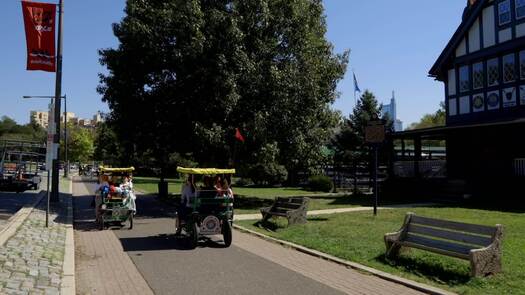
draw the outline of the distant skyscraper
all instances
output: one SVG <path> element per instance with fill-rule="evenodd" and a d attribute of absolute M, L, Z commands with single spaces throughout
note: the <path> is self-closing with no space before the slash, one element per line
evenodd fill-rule
<path fill-rule="evenodd" d="M 404 130 L 403 129 L 403 123 L 397 117 L 397 113 L 395 97 L 395 93 L 393 90 L 392 95 L 392 97 L 390 101 L 390 104 L 382 105 L 382 113 L 383 117 L 387 116 L 393 121 L 393 125 L 394 129 L 396 132 Z"/>

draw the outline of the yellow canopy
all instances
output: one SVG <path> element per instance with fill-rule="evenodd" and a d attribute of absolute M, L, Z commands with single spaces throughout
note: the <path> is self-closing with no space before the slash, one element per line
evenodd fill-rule
<path fill-rule="evenodd" d="M 118 173 L 131 172 L 135 170 L 135 168 L 134 167 L 120 168 L 108 168 L 101 166 L 100 169 L 101 172 L 107 172 L 111 173 L 115 172 Z"/>
<path fill-rule="evenodd" d="M 177 172 L 188 174 L 212 175 L 217 174 L 235 174 L 235 169 L 227 169 L 207 168 L 191 168 L 177 167 Z"/>

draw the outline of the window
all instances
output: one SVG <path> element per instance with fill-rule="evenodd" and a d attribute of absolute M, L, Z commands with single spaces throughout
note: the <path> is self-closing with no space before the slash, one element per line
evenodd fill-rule
<path fill-rule="evenodd" d="M 520 71 L 521 79 L 524 80 L 525 80 L 525 51 L 521 51 L 523 52 L 520 52 Z"/>
<path fill-rule="evenodd" d="M 473 87 L 474 89 L 478 89 L 483 88 L 484 82 L 484 78 L 483 63 L 481 62 L 473 65 Z"/>
<path fill-rule="evenodd" d="M 515 4 L 516 6 L 516 19 L 521 19 L 525 17 L 525 0 L 516 0 Z"/>
<path fill-rule="evenodd" d="M 514 54 L 510 54 L 503 57 L 503 77 L 504 83 L 507 83 L 515 81 L 515 58 Z"/>
<path fill-rule="evenodd" d="M 460 92 L 465 92 L 470 90 L 469 70 L 468 66 L 464 66 L 460 68 L 459 75 L 459 80 Z"/>
<path fill-rule="evenodd" d="M 499 83 L 499 62 L 497 58 L 496 58 L 489 60 L 487 63 L 487 70 L 488 86 L 497 86 Z"/>
<path fill-rule="evenodd" d="M 466 114 L 470 113 L 470 97 L 468 96 L 464 96 L 466 97 L 461 97 L 459 101 L 459 113 L 462 114 Z"/>
<path fill-rule="evenodd" d="M 450 99 L 449 100 L 449 116 L 453 116 L 457 115 L 457 100 L 458 99 L 452 98 Z"/>
<path fill-rule="evenodd" d="M 511 22 L 511 15 L 510 0 L 508 0 L 501 2 L 498 6 L 499 26 L 507 24 Z"/>

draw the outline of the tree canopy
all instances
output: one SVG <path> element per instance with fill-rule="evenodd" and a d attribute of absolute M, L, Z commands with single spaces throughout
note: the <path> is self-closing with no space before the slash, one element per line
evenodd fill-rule
<path fill-rule="evenodd" d="M 339 131 L 333 139 L 332 144 L 336 152 L 336 156 L 339 162 L 348 163 L 354 160 L 361 160 L 367 156 L 364 137 L 365 137 L 365 128 L 370 120 L 384 119 L 388 120 L 388 118 L 381 118 L 381 108 L 374 94 L 368 90 L 366 90 L 357 101 L 357 105 L 354 107 L 353 111 L 340 127 Z M 391 122 L 388 122 L 387 128 L 391 128 Z"/>
<path fill-rule="evenodd" d="M 26 140 L 42 142 L 46 141 L 47 134 L 45 129 L 33 122 L 28 124 L 22 125 L 17 124 L 14 120 L 4 115 L 0 120 L 0 139 L 9 140 Z"/>
<path fill-rule="evenodd" d="M 441 101 L 439 110 L 432 114 L 426 114 L 421 118 L 419 122 L 415 123 L 413 123 L 407 128 L 410 129 L 418 129 L 436 127 L 441 126 L 445 126 L 446 122 L 446 115 L 445 104 Z"/>
<path fill-rule="evenodd" d="M 344 76 L 349 53 L 335 54 L 332 45 L 325 39 L 326 25 L 322 0 L 262 0 L 252 1 L 230 0 L 127 0 L 124 19 L 114 26 L 114 33 L 120 42 L 118 48 L 100 50 L 101 63 L 107 67 L 109 74 L 102 75 L 99 90 L 111 111 L 110 120 L 125 154 L 150 155 L 162 169 L 174 153 L 194 159 L 202 165 L 228 166 L 234 160 L 244 166 L 257 165 L 260 159 L 272 159 L 290 171 L 308 168 L 319 163 L 323 156 L 322 150 L 339 118 L 329 107 L 337 97 L 336 84 Z M 239 128 L 246 140 L 242 144 L 235 141 L 235 128 Z M 261 155 L 266 150 L 272 155 Z"/>

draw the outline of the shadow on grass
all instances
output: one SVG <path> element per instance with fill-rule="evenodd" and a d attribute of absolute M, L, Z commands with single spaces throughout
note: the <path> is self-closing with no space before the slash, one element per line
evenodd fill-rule
<path fill-rule="evenodd" d="M 272 218 L 272 219 L 265 221 L 260 220 L 253 223 L 253 226 L 261 228 L 270 231 L 284 230 L 291 227 L 296 226 L 294 225 L 290 225 L 289 227 L 286 218 Z M 309 222 L 324 222 L 330 220 L 328 219 L 330 218 L 314 216 L 316 217 L 308 217 L 307 220 Z"/>
<path fill-rule="evenodd" d="M 234 208 L 239 209 L 253 210 L 257 210 L 263 207 L 267 207 L 272 205 L 275 201 L 272 199 L 266 199 L 254 197 L 236 196 L 235 195 L 234 204 Z"/>
<path fill-rule="evenodd" d="M 393 267 L 404 272 L 411 273 L 418 276 L 423 277 L 441 284 L 454 285 L 462 285 L 470 281 L 471 278 L 467 270 L 460 267 L 454 269 L 450 268 L 445 268 L 443 264 L 430 262 L 420 257 L 413 257 L 402 255 L 393 259 L 387 259 L 383 253 L 373 259 L 377 261 Z"/>

